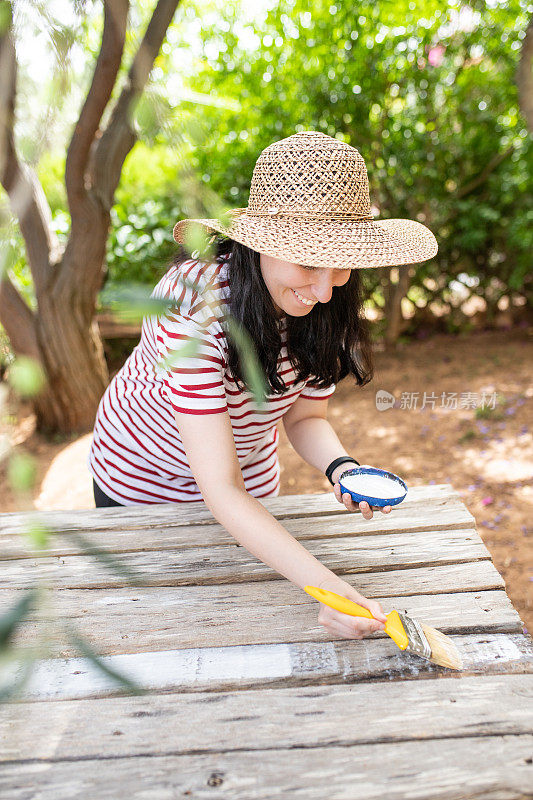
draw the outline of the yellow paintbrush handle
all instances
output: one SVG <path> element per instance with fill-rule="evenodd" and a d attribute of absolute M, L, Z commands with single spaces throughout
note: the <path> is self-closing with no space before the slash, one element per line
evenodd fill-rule
<path fill-rule="evenodd" d="M 333 608 L 344 613 L 354 616 L 375 619 L 368 609 L 352 601 L 347 598 L 333 592 L 316 587 L 310 586 L 305 586 L 304 590 L 316 599 Z"/>
<path fill-rule="evenodd" d="M 309 585 L 304 587 L 305 591 L 319 601 L 341 612 L 354 616 L 375 619 L 368 609 L 344 597 L 333 592 Z M 394 610 L 385 616 L 387 621 L 384 630 L 390 636 L 400 649 L 405 650 L 409 644 L 409 640 L 397 611 Z"/>

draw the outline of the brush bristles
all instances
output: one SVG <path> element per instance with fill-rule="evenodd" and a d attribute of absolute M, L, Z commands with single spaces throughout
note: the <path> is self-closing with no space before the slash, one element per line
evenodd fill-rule
<path fill-rule="evenodd" d="M 453 641 L 437 629 L 422 624 L 421 626 L 431 649 L 431 661 L 441 666 L 453 669 L 460 670 L 463 666 L 461 657 Z"/>

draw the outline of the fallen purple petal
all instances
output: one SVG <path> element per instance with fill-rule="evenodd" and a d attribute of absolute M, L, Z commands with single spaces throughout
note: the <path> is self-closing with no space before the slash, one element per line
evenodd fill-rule
<path fill-rule="evenodd" d="M 489 505 L 493 503 L 493 499 L 491 496 L 487 496 L 483 498 L 482 497 L 481 504 L 485 506 Z"/>

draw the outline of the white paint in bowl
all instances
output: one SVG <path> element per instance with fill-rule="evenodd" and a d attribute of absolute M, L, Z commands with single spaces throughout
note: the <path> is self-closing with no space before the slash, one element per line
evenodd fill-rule
<path fill-rule="evenodd" d="M 363 474 L 356 474 L 346 475 L 339 480 L 344 488 L 357 494 L 378 499 L 393 499 L 404 494 L 405 490 L 402 485 L 388 477 L 374 474 Z"/>

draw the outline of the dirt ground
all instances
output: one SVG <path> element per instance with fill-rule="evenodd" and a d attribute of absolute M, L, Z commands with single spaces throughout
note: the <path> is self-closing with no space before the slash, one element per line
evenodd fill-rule
<path fill-rule="evenodd" d="M 533 375 L 533 327 L 478 332 L 462 336 L 436 335 L 403 344 L 394 354 L 376 350 L 376 374 L 370 385 L 360 389 L 345 380 L 337 389 L 330 403 L 330 419 L 346 449 L 360 462 L 386 468 L 402 476 L 408 486 L 437 483 L 451 483 L 474 516 L 479 531 L 507 585 L 508 592 L 528 629 L 533 632 Z M 8 483 L 5 467 L 0 467 L 0 508 L 3 512 L 29 509 L 73 509 L 94 507 L 90 477 L 85 464 L 91 435 L 49 441 L 34 432 L 34 419 L 27 406 L 20 406 L 11 419 L 10 433 L 16 450 L 33 455 L 37 465 L 36 489 L 29 500 L 15 496 Z M 326 479 L 296 456 L 281 430 L 280 459 L 282 466 L 281 494 L 324 492 L 331 489 Z M 376 394 L 380 389 L 394 396 L 394 404 L 383 410 L 376 407 Z"/>

